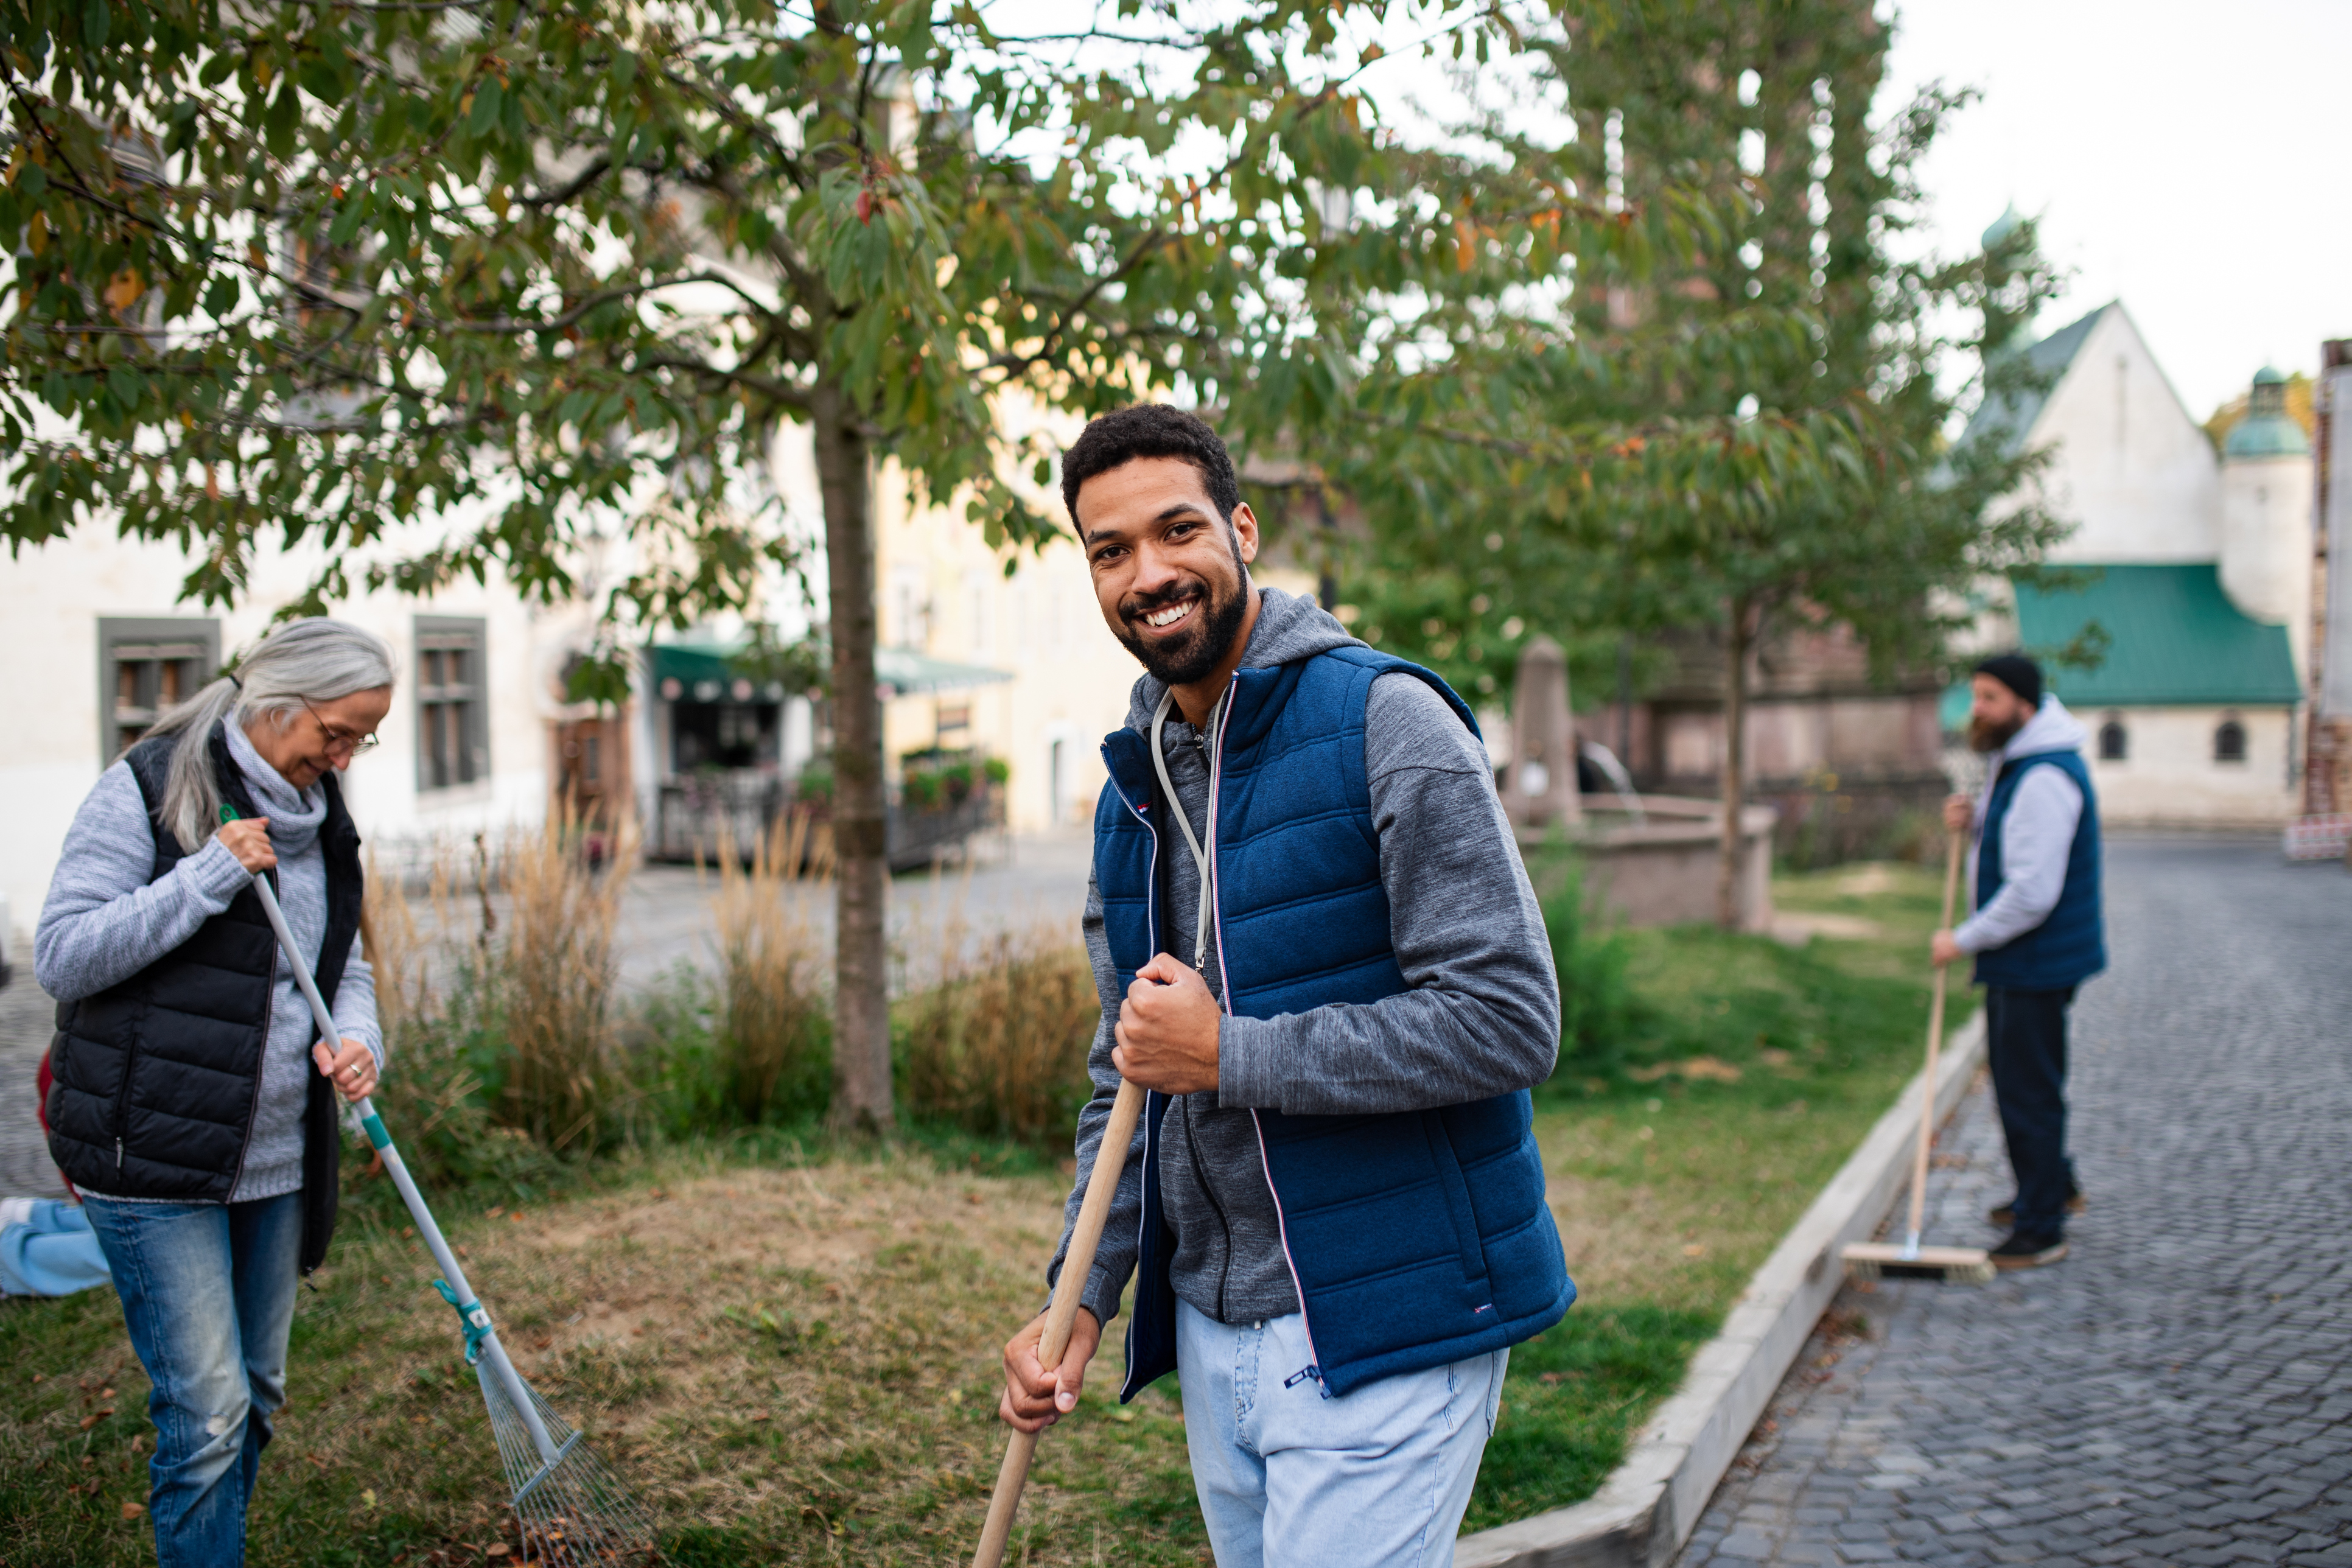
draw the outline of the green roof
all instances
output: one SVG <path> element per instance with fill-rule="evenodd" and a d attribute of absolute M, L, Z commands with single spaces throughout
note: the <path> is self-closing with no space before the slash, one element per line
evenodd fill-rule
<path fill-rule="evenodd" d="M 2026 220 L 2019 214 L 2012 202 L 2007 205 L 2000 217 L 1982 233 L 1981 247 L 1989 252 L 2011 237 Z"/>
<path fill-rule="evenodd" d="M 1976 440 L 2000 438 L 2004 442 L 2004 455 L 2013 457 L 2022 449 L 2033 424 L 2047 399 L 2105 311 L 2115 307 L 2112 303 L 2094 310 L 2022 351 L 2043 386 L 2039 390 L 2013 393 L 1986 400 L 1970 418 L 1959 440 L 1964 445 Z"/>
<path fill-rule="evenodd" d="M 1938 701 L 1938 716 L 1940 730 L 1948 734 L 1967 729 L 1973 705 L 1973 691 L 1971 679 L 1964 677 L 1948 686 Z"/>
<path fill-rule="evenodd" d="M 2072 709 L 2118 706 L 2290 706 L 2302 698 L 2285 626 L 2264 625 L 2247 617 L 2226 597 L 2213 563 L 2168 564 L 2111 564 L 2095 568 L 2100 575 L 2082 587 L 2056 592 L 2021 583 L 2015 588 L 2021 641 L 2045 664 L 2047 682 Z M 2069 646 L 2095 621 L 2107 636 L 2105 658 L 2095 669 L 2047 664 L 2050 654 Z"/>
<path fill-rule="evenodd" d="M 2224 456 L 2233 458 L 2247 458 L 2309 455 L 2312 447 L 2298 422 L 2286 416 L 2258 416 L 2246 418 L 2231 428 L 2224 443 Z"/>

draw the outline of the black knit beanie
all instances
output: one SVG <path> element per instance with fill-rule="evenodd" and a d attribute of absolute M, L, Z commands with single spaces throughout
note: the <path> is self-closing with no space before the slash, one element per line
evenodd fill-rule
<path fill-rule="evenodd" d="M 2038 666 L 2021 654 L 2003 654 L 1984 659 L 1974 667 L 1974 673 L 1991 676 L 2032 707 L 2039 707 L 2042 692 L 2042 677 Z"/>

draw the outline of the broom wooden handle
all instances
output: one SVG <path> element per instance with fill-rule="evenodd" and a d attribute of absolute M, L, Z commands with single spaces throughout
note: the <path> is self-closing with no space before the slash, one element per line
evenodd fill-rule
<path fill-rule="evenodd" d="M 1948 963 L 1934 965 L 1920 1129 L 1915 1160 L 1909 1211 L 1909 1245 L 1916 1246 L 1923 1231 L 1925 1197 L 1934 1131 L 1937 1069 L 1945 1018 Z M 1962 834 L 1949 835 L 1939 930 L 1951 929 L 1963 850 Z"/>
<path fill-rule="evenodd" d="M 1064 1355 L 1145 1099 L 1145 1090 L 1136 1084 L 1122 1080 L 1100 1142 L 1066 1258 L 1054 1290 L 1039 1347 L 1039 1365 L 1047 1370 L 1057 1368 Z M 978 1549 L 972 1560 L 973 1568 L 999 1568 L 1041 1433 L 1011 1432 Z"/>

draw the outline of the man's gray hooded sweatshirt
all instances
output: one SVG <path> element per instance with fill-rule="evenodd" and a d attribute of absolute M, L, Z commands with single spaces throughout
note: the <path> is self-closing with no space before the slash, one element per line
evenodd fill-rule
<path fill-rule="evenodd" d="M 1485 749 L 1439 695 L 1417 677 L 1391 673 L 1375 679 L 1367 697 L 1365 763 L 1396 959 L 1410 989 L 1370 1005 L 1333 1005 L 1271 1018 L 1221 1018 L 1218 1090 L 1174 1097 L 1161 1129 L 1160 1161 L 1165 1216 L 1178 1237 L 1171 1272 L 1176 1295 L 1215 1321 L 1239 1325 L 1300 1310 L 1250 1109 L 1307 1116 L 1399 1112 L 1471 1102 L 1529 1088 L 1548 1079 L 1556 1058 L 1560 1003 L 1545 926 L 1497 797 Z M 1100 893 L 1090 879 L 1083 929 L 1104 1011 L 1088 1062 L 1095 1092 L 1078 1121 L 1076 1178 L 1049 1279 L 1056 1277 L 1119 1080 L 1110 1056 L 1122 994 L 1106 937 Z M 1360 643 L 1311 600 L 1265 588 L 1242 667 L 1270 668 Z M 1139 1127 L 1082 1303 L 1107 1325 L 1138 1262 L 1143 1132 Z M 1177 801 L 1197 835 L 1205 835 L 1210 774 L 1204 736 L 1171 707 L 1162 743 Z M 1174 836 L 1164 862 L 1163 948 L 1189 965 L 1194 955 L 1201 879 L 1191 855 Z M 1127 727 L 1146 735 L 1167 687 L 1147 674 L 1133 687 Z M 1223 995 L 1213 943 L 1202 971 L 1210 990 Z"/>

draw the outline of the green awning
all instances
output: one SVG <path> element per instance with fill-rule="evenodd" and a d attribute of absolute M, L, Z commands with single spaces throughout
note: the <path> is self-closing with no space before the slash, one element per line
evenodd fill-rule
<path fill-rule="evenodd" d="M 877 686 L 887 689 L 887 695 L 901 696 L 965 689 L 1006 682 L 1014 679 L 1010 671 L 935 658 L 908 649 L 885 648 L 876 650 L 876 668 Z"/>
<path fill-rule="evenodd" d="M 649 689 L 668 700 L 718 701 L 780 700 L 785 694 L 781 682 L 757 682 L 736 672 L 730 661 L 750 647 L 745 641 L 728 642 L 681 642 L 655 645 L 648 653 Z M 882 648 L 876 652 L 877 686 L 886 698 L 961 689 L 1012 680 L 1011 671 L 937 658 L 908 649 Z"/>

